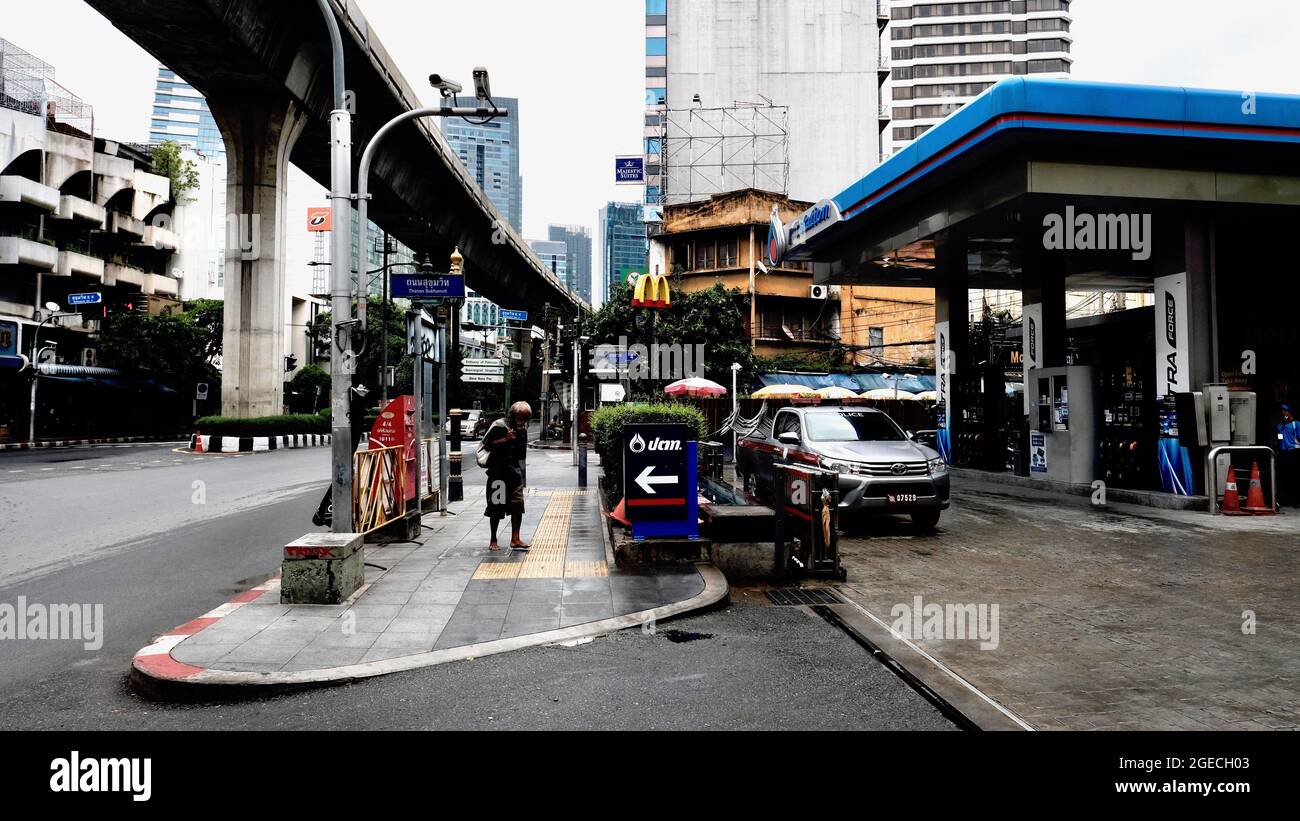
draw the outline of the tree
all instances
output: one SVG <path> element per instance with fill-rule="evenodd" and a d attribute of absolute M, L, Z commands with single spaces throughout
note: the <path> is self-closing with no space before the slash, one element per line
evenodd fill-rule
<path fill-rule="evenodd" d="M 183 158 L 181 145 L 174 141 L 168 140 L 151 147 L 151 157 L 155 174 L 169 178 L 172 201 L 183 204 L 191 201 L 186 194 L 200 186 L 196 163 Z"/>
<path fill-rule="evenodd" d="M 180 313 L 165 313 L 153 316 L 131 311 L 110 313 L 101 336 L 100 350 L 105 362 L 122 369 L 145 372 L 183 391 L 200 382 L 214 383 L 219 381 L 220 373 L 216 365 L 222 350 L 222 302 L 213 300 L 201 300 L 186 304 Z"/>
<path fill-rule="evenodd" d="M 690 293 L 674 293 L 672 306 L 665 310 L 631 308 L 632 288 L 621 284 L 613 287 L 605 305 L 587 320 L 584 333 L 591 337 L 592 346 L 617 345 L 624 339 L 628 345 L 651 345 L 652 321 L 654 342 L 661 345 L 704 345 L 704 377 L 730 388 L 731 363 L 739 363 L 738 385 L 744 386 L 752 382 L 757 373 L 756 362 L 749 342 L 743 311 L 748 307 L 748 298 L 738 290 L 729 291 L 717 284 L 707 290 Z"/>
<path fill-rule="evenodd" d="M 413 358 L 406 355 L 406 311 L 394 303 L 373 298 L 367 305 L 367 329 L 362 350 L 358 357 L 354 384 L 363 384 L 378 391 L 383 360 L 383 345 L 388 347 L 388 365 L 396 368 L 395 383 L 389 391 L 390 396 L 409 394 L 413 388 Z M 332 318 L 330 312 L 321 312 L 309 327 L 308 334 L 318 356 L 327 357 L 331 355 Z"/>

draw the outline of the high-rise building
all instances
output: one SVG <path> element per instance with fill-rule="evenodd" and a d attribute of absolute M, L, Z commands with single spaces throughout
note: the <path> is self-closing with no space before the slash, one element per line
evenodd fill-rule
<path fill-rule="evenodd" d="M 646 207 L 692 201 L 744 188 L 754 188 L 813 202 L 835 194 L 879 163 L 880 19 L 876 1 L 849 4 L 839 0 L 646 0 L 645 148 L 647 172 Z M 716 150 L 709 147 L 732 138 L 735 149 Z M 681 197 L 683 184 L 692 185 L 686 197 Z M 685 145 L 688 150 L 672 151 L 673 145 Z"/>
<path fill-rule="evenodd" d="M 529 240 L 529 245 L 542 261 L 543 265 L 553 274 L 567 285 L 569 281 L 567 261 L 567 247 L 564 242 L 545 240 Z"/>
<path fill-rule="evenodd" d="M 204 96 L 169 69 L 159 65 L 150 130 L 149 143 L 156 144 L 171 140 L 196 151 L 211 159 L 226 155 L 224 141 Z"/>
<path fill-rule="evenodd" d="M 590 304 L 592 297 L 592 237 L 589 229 L 581 226 L 549 225 L 548 236 L 551 241 L 564 243 L 566 247 L 566 264 L 567 276 L 566 285 L 584 301 Z"/>
<path fill-rule="evenodd" d="M 492 102 L 509 112 L 508 116 L 479 124 L 456 118 L 442 118 L 441 126 L 445 137 L 469 173 L 489 199 L 518 233 L 522 233 L 522 179 L 520 171 L 519 136 L 519 108 L 517 99 L 497 97 Z"/>
<path fill-rule="evenodd" d="M 593 308 L 599 309 L 606 301 L 613 285 L 627 282 L 630 273 L 645 273 L 648 253 L 646 229 L 641 203 L 611 203 L 599 210 L 594 261 Z"/>
<path fill-rule="evenodd" d="M 990 0 L 983 2 L 936 3 L 925 0 L 890 0 L 887 40 L 890 49 L 887 88 L 888 105 L 880 114 L 889 120 L 885 154 L 892 154 L 1002 79 L 1015 76 L 1068 77 L 1072 66 L 1069 0 Z"/>

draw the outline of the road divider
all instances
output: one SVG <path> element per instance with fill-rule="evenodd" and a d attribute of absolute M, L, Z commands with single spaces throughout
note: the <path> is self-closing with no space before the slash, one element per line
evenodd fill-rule
<path fill-rule="evenodd" d="M 324 434 L 298 434 L 277 436 L 244 437 L 195 434 L 190 438 L 189 449 L 197 453 L 226 453 L 259 452 L 287 449 L 295 449 L 330 446 L 332 436 Z"/>

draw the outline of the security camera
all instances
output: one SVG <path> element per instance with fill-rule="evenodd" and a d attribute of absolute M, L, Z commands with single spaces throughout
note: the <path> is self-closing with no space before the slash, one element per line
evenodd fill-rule
<path fill-rule="evenodd" d="M 491 95 L 488 70 L 482 66 L 478 66 L 473 71 L 473 78 L 475 86 L 476 99 L 484 101 L 491 99 Z"/>
<path fill-rule="evenodd" d="M 445 78 L 438 74 L 430 74 L 429 79 L 430 85 L 439 91 L 444 97 L 458 95 L 463 91 L 463 87 L 458 83 L 452 80 Z"/>

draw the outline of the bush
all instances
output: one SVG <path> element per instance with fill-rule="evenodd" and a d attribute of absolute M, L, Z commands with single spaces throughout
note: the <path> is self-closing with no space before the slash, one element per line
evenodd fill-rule
<path fill-rule="evenodd" d="M 295 434 L 328 434 L 332 431 L 329 410 L 316 414 L 283 415 L 243 419 L 213 416 L 198 419 L 194 424 L 196 430 L 205 435 L 234 436 L 242 437 L 286 435 Z"/>
<path fill-rule="evenodd" d="M 692 406 L 680 404 L 623 404 L 604 407 L 592 414 L 591 425 L 595 448 L 600 457 L 604 475 L 604 486 L 607 502 L 611 507 L 623 497 L 623 428 L 630 424 L 683 424 L 695 432 L 695 438 L 700 441 L 708 436 L 706 416 Z"/>

